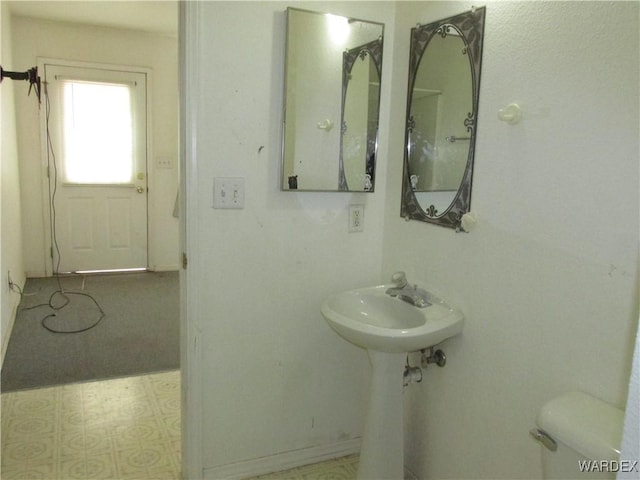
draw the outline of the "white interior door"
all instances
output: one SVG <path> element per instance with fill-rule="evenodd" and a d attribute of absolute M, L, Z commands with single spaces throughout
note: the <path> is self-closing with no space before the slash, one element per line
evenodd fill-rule
<path fill-rule="evenodd" d="M 67 272 L 141 268 L 147 268 L 147 73 L 107 68 L 44 63 L 46 128 L 51 221 L 53 272 Z"/>

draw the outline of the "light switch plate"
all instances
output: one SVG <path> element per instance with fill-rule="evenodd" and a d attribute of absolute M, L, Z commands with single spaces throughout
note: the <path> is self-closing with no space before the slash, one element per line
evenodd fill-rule
<path fill-rule="evenodd" d="M 244 178 L 238 177 L 214 177 L 213 196 L 213 208 L 218 209 L 240 209 L 244 208 L 244 201 L 245 191 Z"/>

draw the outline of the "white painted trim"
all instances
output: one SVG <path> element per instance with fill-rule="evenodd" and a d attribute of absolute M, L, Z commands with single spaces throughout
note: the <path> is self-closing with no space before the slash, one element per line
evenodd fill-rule
<path fill-rule="evenodd" d="M 200 272 L 197 227 L 195 220 L 198 211 L 197 178 L 197 127 L 199 91 L 198 87 L 199 30 L 200 2 L 179 2 L 179 21 L 178 25 L 180 105 L 180 208 L 179 216 L 180 228 L 180 251 L 186 253 L 188 260 L 188 268 L 180 270 L 180 325 L 182 424 L 182 470 L 181 475 L 182 479 L 198 480 L 203 478 L 203 442 L 202 367 L 200 350 L 199 317 L 198 305 Z"/>
<path fill-rule="evenodd" d="M 37 57 L 38 67 L 44 64 L 56 66 L 60 66 L 80 68 L 84 68 L 101 69 L 111 71 L 117 71 L 150 74 L 152 70 L 148 68 L 140 66 L 133 66 L 118 64 L 104 63 L 98 62 L 78 61 L 47 57 Z"/>
<path fill-rule="evenodd" d="M 48 167 L 47 154 L 48 150 L 47 125 L 47 99 L 46 95 L 47 87 L 46 81 L 42 81 L 42 103 L 40 107 L 40 138 L 41 142 L 40 169 L 43 207 L 42 212 L 43 231 L 44 237 L 43 245 L 44 251 L 44 262 L 43 269 L 45 278 L 53 275 L 53 258 L 51 257 L 52 237 L 51 221 L 52 215 L 50 198 L 51 200 L 50 180 L 47 174 Z M 51 59 L 38 57 L 37 62 L 38 71 L 43 75 L 45 64 Z M 37 275 L 32 275 L 40 277 L 43 274 L 39 271 Z"/>
<path fill-rule="evenodd" d="M 234 480 L 286 470 L 292 468 L 313 464 L 353 454 L 359 452 L 362 439 L 358 438 L 338 443 L 313 447 L 286 452 L 270 456 L 209 468 L 204 471 L 204 480 Z"/>

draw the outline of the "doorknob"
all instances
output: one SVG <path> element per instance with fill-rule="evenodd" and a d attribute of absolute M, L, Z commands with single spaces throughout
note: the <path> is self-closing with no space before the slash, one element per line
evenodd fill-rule
<path fill-rule="evenodd" d="M 137 193 L 144 193 L 145 190 L 144 187 L 140 186 L 139 185 L 136 189 Z"/>

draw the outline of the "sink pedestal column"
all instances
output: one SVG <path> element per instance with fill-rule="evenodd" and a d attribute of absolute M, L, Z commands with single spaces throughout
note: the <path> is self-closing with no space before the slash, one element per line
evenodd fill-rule
<path fill-rule="evenodd" d="M 366 417 L 357 478 L 363 480 L 383 479 L 388 480 L 403 480 L 404 476 L 403 431 L 403 373 L 406 361 L 406 353 L 388 353 L 371 350 L 367 350 L 372 366 L 372 374 L 369 403 Z"/>

